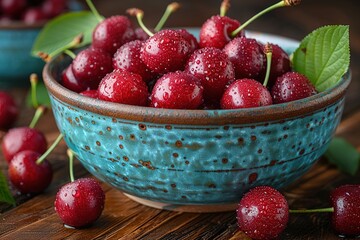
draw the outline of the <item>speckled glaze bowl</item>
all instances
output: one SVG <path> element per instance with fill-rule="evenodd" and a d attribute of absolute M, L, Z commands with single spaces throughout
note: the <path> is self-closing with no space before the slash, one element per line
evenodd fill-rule
<path fill-rule="evenodd" d="M 65 136 L 66 143 L 76 154 L 87 170 L 101 180 L 120 190 L 134 200 L 153 207 L 181 211 L 209 212 L 233 210 L 244 192 L 257 185 L 270 185 L 276 188 L 280 188 L 289 184 L 304 174 L 326 150 L 330 141 L 341 118 L 344 102 L 344 94 L 350 82 L 350 74 L 346 75 L 336 87 L 308 98 L 288 103 L 250 109 L 228 110 L 175 110 L 133 106 L 106 102 L 82 96 L 64 88 L 58 83 L 61 71 L 71 62 L 69 58 L 60 56 L 45 66 L 43 74 L 45 83 L 50 93 L 55 118 L 59 129 Z M 251 33 L 250 35 L 264 41 L 278 43 L 290 52 L 297 46 L 297 42 L 287 39 L 269 35 Z"/>
<path fill-rule="evenodd" d="M 29 85 L 29 74 L 34 73 L 40 74 L 45 64 L 42 60 L 31 55 L 31 49 L 34 42 L 43 25 L 41 24 L 29 25 L 19 22 L 15 22 L 10 24 L 0 24 L 0 87 L 16 87 Z"/>

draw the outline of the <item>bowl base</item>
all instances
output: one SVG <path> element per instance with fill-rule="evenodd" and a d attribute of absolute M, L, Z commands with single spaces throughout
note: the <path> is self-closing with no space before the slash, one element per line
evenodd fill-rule
<path fill-rule="evenodd" d="M 198 204 L 187 205 L 175 204 L 171 204 L 160 202 L 153 201 L 134 196 L 126 193 L 123 193 L 124 195 L 133 200 L 141 204 L 151 207 L 159 209 L 167 210 L 171 211 L 186 212 L 203 213 L 222 212 L 235 211 L 238 205 L 238 203 L 219 204 L 208 204 L 204 205 Z"/>

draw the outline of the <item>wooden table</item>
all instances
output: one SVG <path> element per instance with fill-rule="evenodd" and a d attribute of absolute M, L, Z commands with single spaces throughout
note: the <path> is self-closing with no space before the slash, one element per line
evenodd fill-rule
<path fill-rule="evenodd" d="M 105 184 L 101 184 L 106 193 L 106 205 L 103 213 L 99 220 L 89 228 L 76 230 L 65 228 L 56 214 L 53 205 L 56 193 L 60 186 L 69 181 L 66 147 L 63 141 L 48 158 L 53 164 L 55 174 L 51 186 L 42 194 L 35 196 L 27 196 L 14 193 L 17 201 L 17 207 L 12 207 L 5 204 L 0 204 L 0 239 L 249 239 L 237 228 L 235 212 L 205 214 L 195 213 L 184 213 L 164 211 L 144 206 L 130 200 L 121 193 Z M 341 1 L 329 0 L 327 1 L 304 1 L 301 5 L 291 9 L 279 9 L 267 15 L 250 25 L 249 29 L 278 34 L 293 38 L 300 39 L 317 27 L 328 24 L 349 24 L 351 29 L 351 42 L 352 56 L 351 65 L 353 76 L 352 83 L 347 94 L 347 99 L 343 120 L 336 134 L 347 139 L 360 150 L 360 86 L 359 82 L 360 48 L 360 29 L 359 24 L 355 19 L 358 13 L 356 0 Z M 295 183 L 282 190 L 289 202 L 291 208 L 304 208 L 327 207 L 329 192 L 337 186 L 347 183 L 355 183 L 360 184 L 360 173 L 352 177 L 342 173 L 322 158 L 308 173 Z M 331 228 L 328 214 L 315 214 L 291 215 L 288 226 L 280 239 L 337 239 Z M 217 14 L 219 1 L 183 1 L 183 9 L 170 18 L 169 25 L 176 26 L 200 26 L 202 22 L 212 14 Z M 94 1 L 101 12 L 107 15 L 121 13 L 127 8 L 137 6 L 145 9 L 145 18 L 149 25 L 154 25 L 161 14 L 165 5 L 165 1 L 120 1 L 114 0 L 102 1 Z M 234 2 L 228 15 L 243 21 L 247 19 L 264 7 L 264 1 L 243 0 Z M 59 133 L 50 110 L 40 121 L 38 128 L 44 132 L 49 142 L 53 142 Z M 15 89 L 11 91 L 22 105 L 23 110 L 17 126 L 28 125 L 33 114 L 33 110 L 25 106 L 23 96 L 27 89 Z M 76 160 L 75 169 L 75 177 L 88 176 L 86 170 Z M 0 164 L 1 170 L 6 173 L 7 165 L 1 155 Z"/>

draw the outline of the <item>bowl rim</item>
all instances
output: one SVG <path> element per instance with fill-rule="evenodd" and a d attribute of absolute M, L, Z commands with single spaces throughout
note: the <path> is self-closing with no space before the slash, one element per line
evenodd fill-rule
<path fill-rule="evenodd" d="M 43 21 L 36 23 L 31 24 L 27 24 L 22 21 L 10 21 L 12 22 L 4 23 L 0 23 L 0 30 L 25 30 L 23 29 L 30 30 L 37 29 L 39 30 L 44 27 L 47 21 Z"/>
<path fill-rule="evenodd" d="M 120 119 L 146 123 L 196 125 L 217 125 L 240 124 L 255 124 L 273 121 L 282 121 L 311 114 L 335 103 L 345 96 L 346 91 L 351 81 L 351 72 L 349 69 L 337 84 L 331 88 L 306 98 L 290 102 L 254 108 L 225 110 L 221 109 L 207 110 L 165 109 L 137 106 L 110 102 L 83 96 L 64 87 L 56 80 L 52 74 L 56 70 L 55 66 L 69 57 L 60 55 L 51 60 L 44 66 L 43 73 L 43 77 L 46 88 L 52 97 L 71 106 L 97 114 Z"/>

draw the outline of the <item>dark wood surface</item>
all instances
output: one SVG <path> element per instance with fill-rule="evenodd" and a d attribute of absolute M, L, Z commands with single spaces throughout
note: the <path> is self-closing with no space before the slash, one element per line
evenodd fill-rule
<path fill-rule="evenodd" d="M 95 224 L 85 229 L 69 229 L 64 227 L 54 210 L 53 204 L 56 193 L 60 186 L 69 181 L 66 145 L 62 142 L 48 158 L 53 164 L 55 174 L 51 186 L 42 194 L 35 196 L 18 195 L 13 189 L 18 205 L 14 207 L 0 203 L 0 239 L 249 239 L 237 229 L 235 212 L 205 214 L 195 213 L 184 213 L 164 211 L 144 206 L 130 200 L 120 192 L 105 184 L 101 184 L 106 192 L 106 204 L 103 214 Z M 337 131 L 337 135 L 347 139 L 360 150 L 360 86 L 359 82 L 360 48 L 360 27 L 356 17 L 360 9 L 356 0 L 339 1 L 333 0 L 325 1 L 304 1 L 301 5 L 294 8 L 279 9 L 265 16 L 249 26 L 249 29 L 282 35 L 300 40 L 305 35 L 319 26 L 331 24 L 350 24 L 351 46 L 351 66 L 353 77 L 351 85 L 348 91 L 343 120 Z M 314 208 L 329 206 L 328 199 L 329 192 L 337 186 L 347 183 L 355 183 L 360 184 L 360 173 L 352 177 L 342 173 L 324 159 L 320 159 L 316 165 L 304 176 L 296 182 L 282 190 L 289 202 L 291 208 Z M 332 231 L 329 219 L 329 214 L 314 214 L 291 215 L 288 226 L 280 239 L 339 239 Z M 218 12 L 219 1 L 187 1 L 182 2 L 184 7 L 169 19 L 168 26 L 188 26 L 199 27 L 206 18 Z M 154 26 L 158 18 L 169 1 L 142 1 L 138 0 L 126 1 L 111 0 L 101 1 L 94 1 L 104 15 L 122 14 L 129 7 L 139 7 L 145 9 L 145 20 L 149 26 Z M 242 21 L 246 20 L 269 4 L 269 1 L 234 0 L 229 15 Z M 14 89 L 10 90 L 22 107 L 21 116 L 16 126 L 28 125 L 34 111 L 24 105 L 24 100 L 26 89 Z M 40 121 L 38 128 L 44 132 L 49 142 L 54 141 L 58 134 L 51 110 Z M 75 176 L 79 177 L 89 175 L 77 160 L 75 166 Z M 6 174 L 7 165 L 1 155 L 0 160 L 0 169 Z"/>

